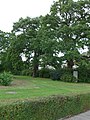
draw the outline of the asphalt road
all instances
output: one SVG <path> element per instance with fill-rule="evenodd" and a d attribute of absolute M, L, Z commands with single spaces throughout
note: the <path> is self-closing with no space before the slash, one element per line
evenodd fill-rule
<path fill-rule="evenodd" d="M 61 120 L 90 120 L 90 111 L 87 111 L 87 112 L 80 114 L 70 118 L 64 119 L 58 119 Z"/>

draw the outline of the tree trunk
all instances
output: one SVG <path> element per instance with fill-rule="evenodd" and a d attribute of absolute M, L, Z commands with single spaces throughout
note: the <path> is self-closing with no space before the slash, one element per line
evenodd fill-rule
<path fill-rule="evenodd" d="M 33 77 L 38 77 L 38 64 L 34 64 L 33 71 Z"/>
<path fill-rule="evenodd" d="M 71 59 L 69 60 L 67 60 L 67 67 L 70 69 L 72 69 L 74 64 L 73 60 Z"/>
<path fill-rule="evenodd" d="M 34 53 L 33 66 L 33 77 L 38 77 L 38 71 L 39 63 L 38 56 L 39 56 L 37 52 Z"/>

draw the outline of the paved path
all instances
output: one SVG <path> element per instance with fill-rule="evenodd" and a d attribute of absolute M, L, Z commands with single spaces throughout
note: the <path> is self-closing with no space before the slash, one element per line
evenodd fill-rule
<path fill-rule="evenodd" d="M 64 119 L 59 119 L 62 120 L 90 120 L 90 111 L 87 111 L 87 112 L 80 114 L 70 118 Z"/>

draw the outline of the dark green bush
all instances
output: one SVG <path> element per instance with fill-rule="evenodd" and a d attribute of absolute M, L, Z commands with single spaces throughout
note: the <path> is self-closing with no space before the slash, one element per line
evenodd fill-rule
<path fill-rule="evenodd" d="M 78 70 L 79 76 L 79 82 L 81 82 L 90 83 L 90 68 L 86 68 L 86 67 L 81 66 L 76 70 Z"/>
<path fill-rule="evenodd" d="M 39 70 L 39 77 L 46 78 L 50 78 L 50 69 L 46 68 L 43 68 Z"/>
<path fill-rule="evenodd" d="M 73 76 L 70 74 L 63 74 L 61 77 L 61 81 L 68 82 L 73 82 Z"/>
<path fill-rule="evenodd" d="M 61 75 L 68 74 L 72 74 L 73 72 L 73 70 L 68 68 L 62 68 L 61 70 L 60 68 L 61 74 Z"/>
<path fill-rule="evenodd" d="M 4 72 L 0 74 L 0 84 L 5 86 L 9 86 L 11 84 L 12 80 L 12 76 L 9 72 L 5 72 L 4 70 Z"/>
<path fill-rule="evenodd" d="M 89 109 L 90 109 L 90 94 L 82 94 L 84 95 L 68 96 L 53 96 L 41 99 L 33 100 L 27 100 L 19 102 L 13 103 L 10 105 L 4 105 L 0 106 L 0 120 L 57 120 L 61 118 L 74 115 L 85 111 Z"/>
<path fill-rule="evenodd" d="M 73 77 L 72 74 L 73 71 L 67 68 L 62 69 L 64 68 L 62 68 L 60 69 L 51 71 L 51 75 L 50 73 L 51 77 L 51 79 L 54 80 L 58 80 L 63 81 L 72 82 Z"/>
<path fill-rule="evenodd" d="M 58 80 L 66 82 L 81 82 L 90 83 L 90 67 L 81 66 L 77 69 L 78 73 L 78 81 L 73 75 L 73 70 L 66 68 L 61 68 L 58 70 L 54 70 L 50 72 L 50 78 L 53 80 Z"/>
<path fill-rule="evenodd" d="M 50 72 L 50 78 L 53 80 L 60 80 L 60 74 L 61 76 L 60 70 L 54 70 Z"/>

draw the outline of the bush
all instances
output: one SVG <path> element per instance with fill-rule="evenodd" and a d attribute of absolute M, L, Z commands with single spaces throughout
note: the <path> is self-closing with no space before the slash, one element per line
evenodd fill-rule
<path fill-rule="evenodd" d="M 4 72 L 0 74 L 0 84 L 5 86 L 9 86 L 11 84 L 12 80 L 12 75 L 9 73 L 4 71 Z"/>
<path fill-rule="evenodd" d="M 41 68 L 43 69 L 39 70 L 39 77 L 46 78 L 50 78 L 50 69 L 46 68 Z"/>
<path fill-rule="evenodd" d="M 79 82 L 81 82 L 90 83 L 90 68 L 86 68 L 86 67 L 81 66 L 78 68 L 79 76 Z"/>
<path fill-rule="evenodd" d="M 51 71 L 51 75 L 50 73 L 51 77 L 51 79 L 54 80 L 58 80 L 70 82 L 73 80 L 71 80 L 73 76 L 72 75 L 72 70 L 71 70 L 67 68 L 62 69 L 64 68 L 62 68 L 60 69 Z M 68 76 L 68 81 L 67 79 Z"/>
<path fill-rule="evenodd" d="M 21 74 L 27 76 L 32 76 L 33 74 L 32 70 L 26 69 L 24 70 L 22 70 Z"/>
<path fill-rule="evenodd" d="M 68 82 L 73 82 L 73 75 L 69 74 L 63 74 L 61 77 L 61 81 Z"/>
<path fill-rule="evenodd" d="M 86 111 L 90 109 L 90 94 L 80 94 L 82 95 L 72 96 L 53 96 L 41 99 L 33 100 L 27 100 L 14 103 L 13 103 L 10 105 L 4 105 L 0 106 L 0 120 L 55 120 L 65 117 L 70 116 L 81 113 L 82 112 Z"/>
<path fill-rule="evenodd" d="M 51 70 L 50 77 L 53 81 L 54 80 L 60 80 L 60 71 L 58 70 L 53 70 L 52 72 Z"/>

